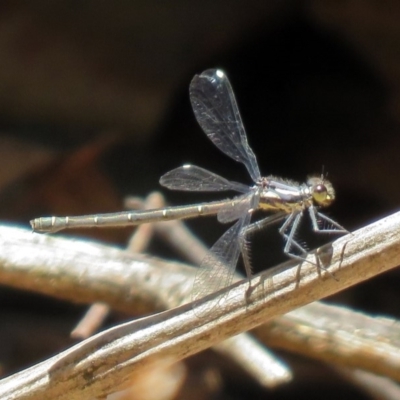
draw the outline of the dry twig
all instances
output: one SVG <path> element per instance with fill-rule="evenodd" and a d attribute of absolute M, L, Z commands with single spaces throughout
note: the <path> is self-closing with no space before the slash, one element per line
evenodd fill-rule
<path fill-rule="evenodd" d="M 259 325 L 271 318 L 341 290 L 397 266 L 400 262 L 400 214 L 395 214 L 360 230 L 353 235 L 338 239 L 332 246 L 330 270 L 336 275 L 337 281 L 326 276 L 309 263 L 292 266 L 285 265 L 252 278 L 250 286 L 247 279 L 221 291 L 225 294 L 221 302 L 221 293 L 217 293 L 204 299 L 194 306 L 195 313 L 190 304 L 157 315 L 121 325 L 98 335 L 38 365 L 0 381 L 0 394 L 7 399 L 22 398 L 36 399 L 57 398 L 80 399 L 104 395 L 116 389 L 116 385 L 123 385 L 132 374 L 139 374 L 162 358 L 173 362 L 195 353 L 231 336 Z M 89 259 L 95 259 L 106 253 L 113 253 L 112 261 L 97 260 L 98 265 L 114 263 L 109 270 L 118 269 L 120 288 L 128 278 L 132 278 L 132 271 L 121 269 L 121 264 L 129 264 L 137 269 L 133 275 L 144 274 L 142 283 L 148 282 L 147 288 L 140 294 L 129 291 L 122 294 L 127 297 L 125 307 L 134 297 L 143 299 L 143 293 L 151 294 L 150 285 L 168 290 L 155 301 L 156 305 L 170 302 L 172 297 L 177 303 L 187 295 L 187 281 L 178 278 L 178 272 L 168 278 L 149 274 L 154 265 L 146 264 L 146 258 L 140 257 L 134 261 L 124 253 L 94 245 L 75 242 L 74 249 L 79 255 L 80 264 L 88 263 L 74 284 L 80 284 L 78 289 L 105 289 L 113 303 L 118 304 L 117 290 L 112 290 L 113 280 L 108 286 L 101 280 L 93 284 L 89 278 L 97 267 L 89 268 Z M 41 251 L 46 252 L 46 241 L 55 241 L 53 250 L 60 250 L 69 241 L 41 236 L 31 238 L 30 242 L 19 229 L 1 228 L 0 239 L 5 250 L 0 259 L 1 281 L 16 285 L 16 279 L 30 273 L 37 278 L 36 284 L 40 287 L 42 273 L 62 274 L 66 281 L 74 280 L 74 276 L 50 268 L 48 260 L 42 258 Z M 390 360 L 399 362 L 400 357 L 394 354 Z M 96 291 L 90 290 L 91 294 L 85 296 L 94 299 Z M 65 264 L 65 247 L 60 262 Z M 44 260 L 44 264 L 38 264 L 35 256 Z M 178 291 L 178 296 L 171 296 L 171 291 Z M 33 250 L 33 254 L 27 254 L 28 246 Z M 63 289 L 68 296 L 68 290 L 64 284 Z M 123 299 L 119 294 L 120 306 Z M 87 260 L 82 256 L 87 253 Z M 203 318 L 196 317 L 201 313 Z"/>

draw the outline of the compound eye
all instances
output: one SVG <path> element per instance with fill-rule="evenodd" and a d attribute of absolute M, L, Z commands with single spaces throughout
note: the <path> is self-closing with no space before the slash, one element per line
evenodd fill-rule
<path fill-rule="evenodd" d="M 322 204 L 328 201 L 329 201 L 328 191 L 325 185 L 323 184 L 318 184 L 313 187 L 312 194 L 313 198 L 318 204 Z"/>

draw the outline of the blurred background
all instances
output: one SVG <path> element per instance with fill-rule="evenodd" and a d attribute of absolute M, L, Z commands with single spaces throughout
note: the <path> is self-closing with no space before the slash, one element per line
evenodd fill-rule
<path fill-rule="evenodd" d="M 120 211 L 126 195 L 143 196 L 160 188 L 158 181 L 162 174 L 185 163 L 196 164 L 232 180 L 251 184 L 246 169 L 223 154 L 209 141 L 196 122 L 189 101 L 188 88 L 193 75 L 209 68 L 223 68 L 230 78 L 248 135 L 248 140 L 256 155 L 263 175 L 278 175 L 303 182 L 309 174 L 327 172 L 336 189 L 337 201 L 326 213 L 351 231 L 396 211 L 400 202 L 399 168 L 400 130 L 400 3 L 393 1 L 273 1 L 257 0 L 237 1 L 217 0 L 161 2 L 147 1 L 84 2 L 60 0 L 56 2 L 42 1 L 1 2 L 0 12 L 0 219 L 29 228 L 28 221 L 34 217 L 49 215 L 68 215 Z M 1 314 L 0 342 L 7 345 L 0 353 L 3 374 L 8 374 L 38 361 L 68 344 L 68 331 L 85 308 L 59 302 L 38 296 L 0 288 Z M 317 363 L 285 355 L 295 370 L 295 382 L 270 393 L 247 378 L 224 379 L 224 389 L 214 398 L 321 398 L 335 398 L 347 394 L 358 400 L 366 397 Z M 398 300 L 399 273 L 394 271 L 336 296 L 329 301 L 372 313 L 399 317 Z M 254 269 L 262 270 L 283 260 L 282 241 L 275 229 L 255 235 L 253 241 Z M 210 246 L 227 229 L 211 218 L 188 223 L 194 232 Z M 73 231 L 65 234 L 86 236 L 124 247 L 131 229 Z M 211 194 L 169 192 L 162 189 L 170 205 L 176 205 L 222 198 Z M 148 251 L 153 255 L 178 258 L 156 241 Z M 304 239 L 312 249 L 316 244 L 305 223 Z M 27 323 L 35 334 L 26 337 Z"/>

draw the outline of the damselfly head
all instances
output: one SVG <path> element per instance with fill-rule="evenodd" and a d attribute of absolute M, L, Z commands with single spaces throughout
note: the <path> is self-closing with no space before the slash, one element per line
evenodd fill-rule
<path fill-rule="evenodd" d="M 313 199 L 316 204 L 321 207 L 326 207 L 330 205 L 334 201 L 335 197 L 335 192 L 331 183 L 326 179 L 322 176 L 318 177 L 314 176 L 308 178 L 307 182 L 307 186 L 308 186 Z"/>

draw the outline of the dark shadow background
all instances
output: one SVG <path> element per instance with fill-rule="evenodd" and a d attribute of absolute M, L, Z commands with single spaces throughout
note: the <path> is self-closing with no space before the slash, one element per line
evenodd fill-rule
<path fill-rule="evenodd" d="M 0 218 L 28 226 L 28 220 L 41 215 L 94 213 L 121 210 L 123 197 L 130 194 L 142 196 L 160 188 L 158 181 L 162 174 L 185 163 L 196 164 L 233 180 L 250 183 L 246 170 L 216 149 L 197 125 L 190 106 L 188 88 L 193 75 L 209 68 L 220 67 L 228 74 L 235 92 L 251 146 L 256 154 L 262 172 L 302 181 L 311 173 L 328 172 L 337 192 L 337 200 L 327 213 L 351 231 L 397 210 L 400 199 L 399 171 L 400 69 L 400 30 L 398 26 L 400 6 L 396 1 L 380 2 L 246 1 L 207 1 L 197 2 L 178 1 L 171 3 L 121 1 L 112 3 L 61 1 L 2 2 L 0 11 Z M 5 375 L 66 346 L 68 332 L 84 309 L 4 288 L 0 292 L 3 326 L 0 331 L 4 346 L 0 359 Z M 291 398 L 338 398 L 349 394 L 355 399 L 366 397 L 317 364 L 286 355 L 297 371 L 294 383 L 268 394 L 248 379 L 224 379 L 226 391 L 216 398 Z M 398 272 L 394 271 L 336 296 L 332 301 L 370 312 L 398 317 Z M 253 262 L 255 270 L 262 270 L 283 260 L 281 238 L 274 229 L 253 237 Z M 194 231 L 210 246 L 227 229 L 212 219 L 188 222 Z M 168 192 L 163 190 L 170 204 L 182 204 L 221 198 L 210 194 Z M 79 233 L 124 246 L 129 230 Z M 156 240 L 148 252 L 161 256 L 177 257 Z M 309 236 L 307 223 L 301 236 L 312 248 L 321 243 Z M 27 323 L 34 335 L 25 337 Z M 301 372 L 305 367 L 316 374 Z"/>

